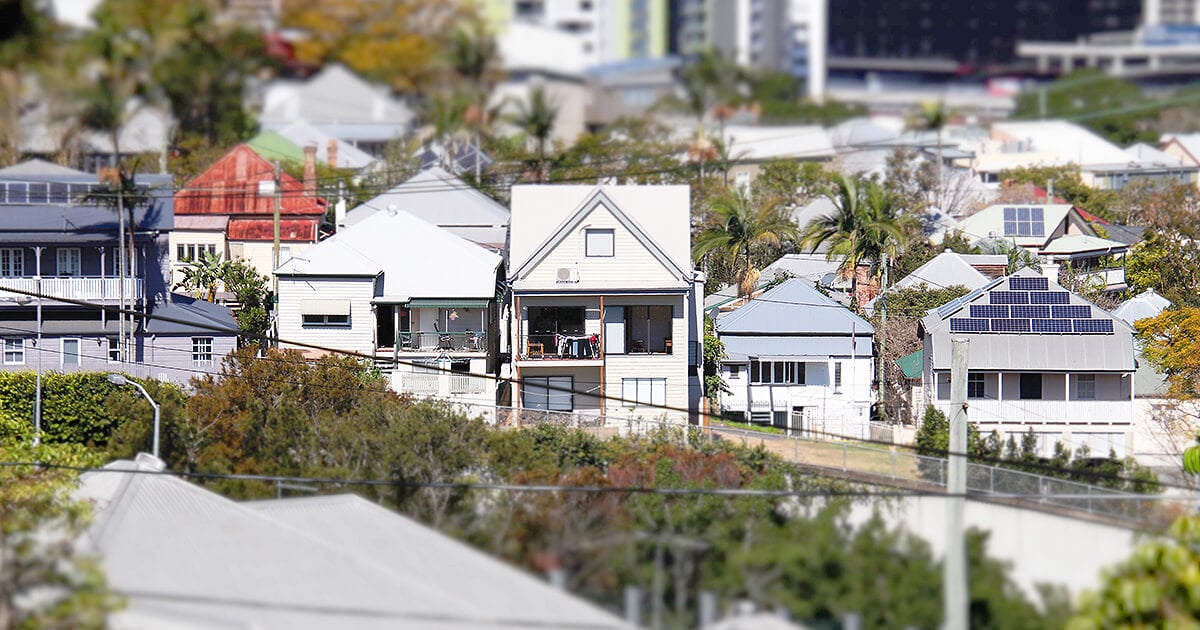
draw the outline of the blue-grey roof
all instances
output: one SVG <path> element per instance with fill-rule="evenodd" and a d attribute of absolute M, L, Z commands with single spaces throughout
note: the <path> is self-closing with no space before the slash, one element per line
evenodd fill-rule
<path fill-rule="evenodd" d="M 820 293 L 810 283 L 798 278 L 791 278 L 759 296 L 740 308 L 720 318 L 716 324 L 718 333 L 809 334 L 857 335 L 868 336 L 874 333 L 872 325 L 832 299 Z"/>
<path fill-rule="evenodd" d="M 229 308 L 185 295 L 172 293 L 168 301 L 152 304 L 149 313 L 152 317 L 146 320 L 144 329 L 147 333 L 159 335 L 183 335 L 232 336 L 238 334 L 238 325 Z"/>
<path fill-rule="evenodd" d="M 37 169 L 33 171 L 0 173 L 0 185 L 7 187 L 29 183 L 51 183 L 65 186 L 48 194 L 57 202 L 0 203 L 0 242 L 9 243 L 50 242 L 103 242 L 112 240 L 118 229 L 118 215 L 114 208 L 81 200 L 86 191 L 69 188 L 72 184 L 84 186 L 99 184 L 96 174 L 81 173 L 76 175 L 60 172 L 41 172 Z M 169 175 L 137 175 L 135 183 L 149 188 L 150 204 L 135 207 L 134 219 L 138 232 L 171 231 L 174 224 L 174 202 L 173 183 Z"/>
<path fill-rule="evenodd" d="M 853 356 L 867 358 L 872 356 L 872 334 L 868 332 L 855 335 L 827 336 L 788 335 L 750 336 L 721 334 L 720 339 L 725 344 L 726 362 L 744 362 L 752 358 L 762 360 L 817 361 L 835 357 L 848 357 Z"/>

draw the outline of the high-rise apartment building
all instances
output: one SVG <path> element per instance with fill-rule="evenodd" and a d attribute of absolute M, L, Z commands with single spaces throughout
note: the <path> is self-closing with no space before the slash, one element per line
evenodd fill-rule
<path fill-rule="evenodd" d="M 667 53 L 667 0 L 485 0 L 483 9 L 485 15 L 496 31 L 502 32 L 511 21 L 521 21 L 555 29 L 572 35 L 578 42 L 585 65 L 590 66 L 630 59 L 660 57 Z M 551 56 L 555 51 L 545 51 Z"/>

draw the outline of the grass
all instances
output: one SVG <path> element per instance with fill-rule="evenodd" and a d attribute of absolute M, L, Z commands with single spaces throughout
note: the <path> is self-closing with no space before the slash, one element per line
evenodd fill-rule
<path fill-rule="evenodd" d="M 710 419 L 710 426 L 719 435 L 727 439 L 736 440 L 740 438 L 747 446 L 760 446 L 788 461 L 832 468 L 839 468 L 907 479 L 920 479 L 917 467 L 917 458 L 907 450 L 879 444 L 862 444 L 837 441 L 824 441 L 804 439 L 767 439 L 750 437 L 746 433 L 758 433 L 781 436 L 785 433 L 782 429 L 714 419 Z M 730 434 L 729 429 L 748 432 L 738 436 Z"/>

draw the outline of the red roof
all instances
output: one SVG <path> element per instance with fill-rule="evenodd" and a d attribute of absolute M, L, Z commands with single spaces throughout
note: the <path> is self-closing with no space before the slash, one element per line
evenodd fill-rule
<path fill-rule="evenodd" d="M 244 144 L 237 146 L 186 185 L 175 197 L 175 215 L 209 214 L 214 215 L 272 215 L 274 211 L 274 195 L 258 195 L 259 181 L 273 181 L 275 166 Z M 284 172 L 281 176 L 281 214 L 324 216 L 327 202 L 322 198 L 305 196 L 303 183 Z"/>
<path fill-rule="evenodd" d="M 228 240 L 259 241 L 273 241 L 274 235 L 274 223 L 273 218 L 239 218 L 230 220 L 227 235 Z M 313 243 L 317 242 L 319 219 L 305 218 L 303 219 L 282 219 L 280 223 L 280 237 L 282 242 L 302 242 Z"/>

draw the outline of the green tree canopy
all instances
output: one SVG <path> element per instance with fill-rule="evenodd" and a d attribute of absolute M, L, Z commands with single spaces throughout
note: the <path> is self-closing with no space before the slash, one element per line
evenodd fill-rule
<path fill-rule="evenodd" d="M 731 257 L 736 271 L 736 280 L 740 295 L 747 296 L 752 294 L 760 275 L 754 259 L 754 250 L 766 247 L 778 248 L 786 241 L 796 241 L 799 235 L 797 226 L 778 198 L 772 197 L 753 199 L 744 190 L 728 190 L 711 201 L 707 226 L 696 238 L 693 245 L 693 257 L 698 261 L 711 251 Z"/>

